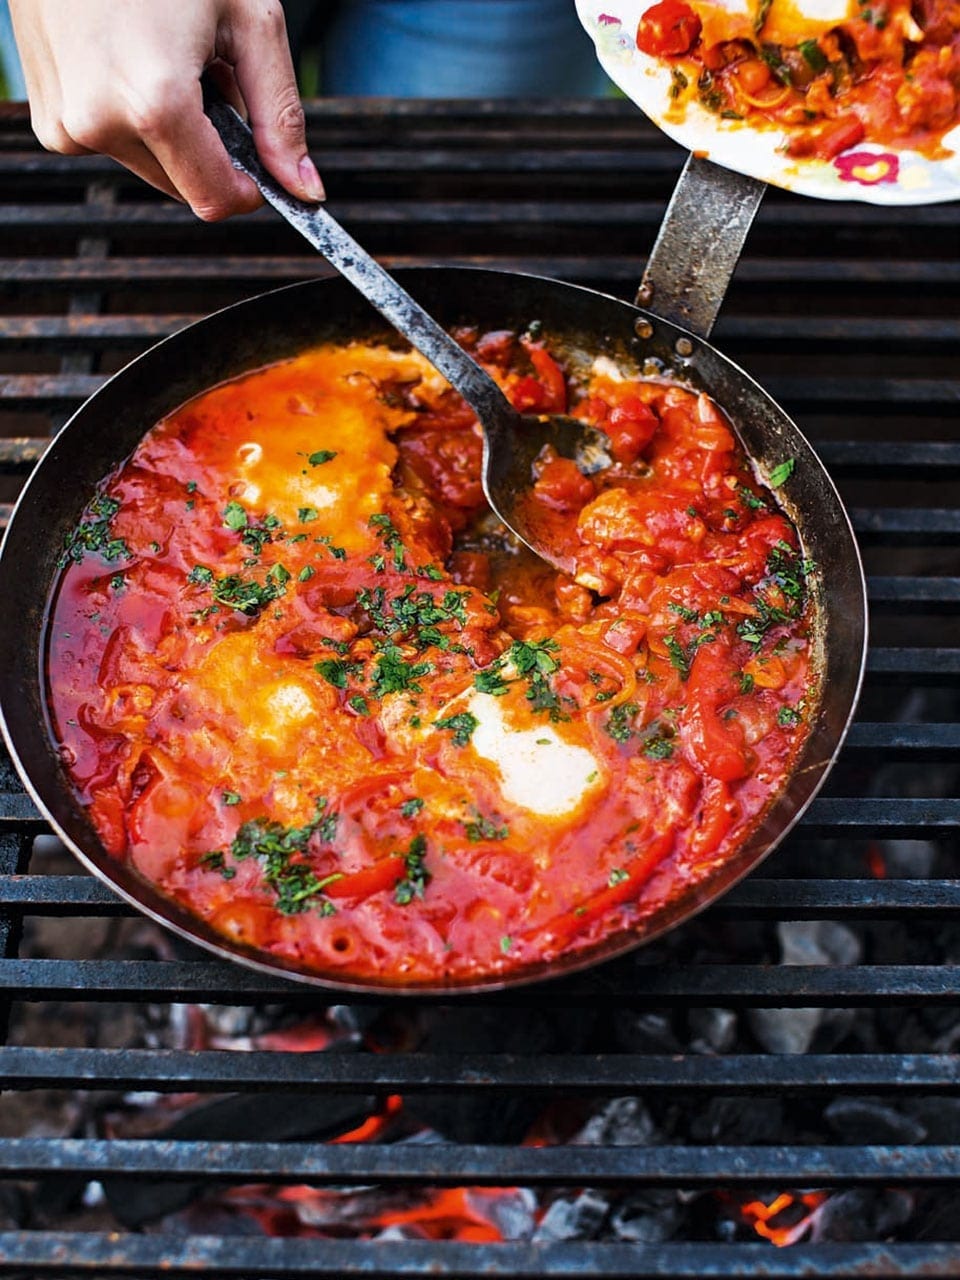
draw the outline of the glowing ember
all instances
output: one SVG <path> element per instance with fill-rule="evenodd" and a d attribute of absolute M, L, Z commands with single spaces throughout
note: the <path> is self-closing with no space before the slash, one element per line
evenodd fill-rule
<path fill-rule="evenodd" d="M 796 1196 L 783 1192 L 768 1204 L 758 1200 L 740 1206 L 740 1212 L 745 1222 L 752 1227 L 758 1235 L 781 1247 L 793 1244 L 803 1239 L 812 1226 L 815 1210 L 828 1198 L 825 1192 L 810 1192 Z"/>

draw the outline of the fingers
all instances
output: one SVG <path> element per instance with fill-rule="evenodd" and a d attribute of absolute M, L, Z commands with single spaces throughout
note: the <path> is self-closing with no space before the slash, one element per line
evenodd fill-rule
<path fill-rule="evenodd" d="M 185 85 L 167 89 L 161 109 L 145 108 L 136 115 L 136 134 L 145 149 L 197 216 L 206 221 L 218 221 L 234 214 L 248 212 L 260 206 L 262 200 L 253 182 L 233 168 L 217 132 L 203 111 L 202 92 L 199 79 Z"/>
<path fill-rule="evenodd" d="M 265 165 L 287 190 L 305 200 L 318 201 L 326 198 L 322 182 L 307 152 L 304 112 L 300 100 L 281 7 L 275 0 L 247 13 L 233 25 L 230 34 L 230 61 L 246 107 L 257 150 Z"/>
<path fill-rule="evenodd" d="M 131 0 L 117 7 L 116 0 L 88 0 L 75 10 L 59 0 L 10 0 L 36 134 L 46 148 L 66 154 L 108 154 L 156 188 L 188 203 L 200 218 L 212 221 L 253 209 L 263 203 L 253 183 L 233 167 L 216 132 L 203 111 L 200 74 L 209 67 L 225 96 L 248 116 L 261 157 L 274 176 L 293 193 L 307 200 L 323 199 L 323 186 L 306 150 L 304 122 L 279 0 L 166 0 L 160 7 L 152 0 Z"/>

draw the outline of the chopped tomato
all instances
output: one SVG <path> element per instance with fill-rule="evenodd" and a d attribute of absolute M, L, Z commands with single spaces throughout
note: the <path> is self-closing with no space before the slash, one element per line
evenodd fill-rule
<path fill-rule="evenodd" d="M 635 462 L 654 435 L 659 425 L 659 420 L 651 407 L 638 396 L 627 396 L 611 410 L 603 428 L 610 440 L 611 452 L 614 458 L 623 465 L 629 465 Z"/>
<path fill-rule="evenodd" d="M 636 41 L 638 49 L 652 56 L 677 55 L 687 53 L 698 39 L 701 29 L 701 21 L 691 7 L 680 0 L 661 0 L 642 15 L 637 32 Z"/>
<path fill-rule="evenodd" d="M 797 158 L 812 158 L 830 160 L 864 139 L 866 130 L 861 120 L 853 115 L 816 124 L 800 131 L 792 137 L 788 145 L 788 154 Z"/>
<path fill-rule="evenodd" d="M 595 496 L 595 486 L 590 478 L 582 474 L 573 459 L 556 457 L 542 464 L 534 486 L 534 494 L 537 500 L 558 511 L 571 511 L 580 509 Z"/>

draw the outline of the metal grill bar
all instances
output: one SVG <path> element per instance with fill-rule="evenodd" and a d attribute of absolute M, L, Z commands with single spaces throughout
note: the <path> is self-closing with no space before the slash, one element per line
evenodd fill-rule
<path fill-rule="evenodd" d="M 257 1091 L 267 1088 L 291 1088 L 319 1094 L 348 1092 L 506 1094 L 525 1092 L 622 1096 L 626 1093 L 696 1093 L 753 1094 L 765 1090 L 807 1094 L 883 1092 L 937 1094 L 954 1092 L 960 1072 L 960 1059 L 955 1055 L 732 1055 L 724 1057 L 640 1055 L 470 1055 L 325 1053 L 297 1054 L 269 1052 L 110 1050 L 0 1047 L 0 1079 L 8 1089 L 33 1087 L 226 1091 Z"/>
<path fill-rule="evenodd" d="M 373 1280 L 389 1277 L 450 1277 L 454 1280 L 486 1280 L 490 1276 L 568 1278 L 572 1280 L 648 1280 L 663 1277 L 691 1280 L 726 1277 L 736 1280 L 815 1280 L 816 1276 L 839 1280 L 894 1280 L 907 1276 L 955 1278 L 960 1264 L 960 1247 L 948 1244 L 897 1245 L 879 1244 L 796 1246 L 778 1251 L 762 1244 L 718 1245 L 666 1243 L 655 1246 L 569 1242 L 562 1244 L 502 1244 L 489 1249 L 449 1242 L 405 1242 L 401 1250 L 379 1242 L 204 1236 L 163 1237 L 43 1232 L 0 1233 L 0 1268 L 31 1268 L 31 1273 L 61 1277 L 72 1275 L 159 1277 L 204 1276 L 240 1278 L 303 1277 L 319 1280 L 358 1277 Z"/>
<path fill-rule="evenodd" d="M 347 1182 L 394 1186 L 414 1183 L 447 1186 L 462 1186 L 466 1177 L 475 1186 L 679 1186 L 688 1188 L 726 1186 L 940 1185 L 960 1177 L 960 1146 L 824 1147 L 656 1147 L 526 1147 L 462 1145 L 269 1143 L 181 1141 L 52 1139 L 7 1139 L 0 1151 L 0 1171 L 29 1178 L 48 1172 L 130 1177 L 209 1178 L 231 1182 L 308 1182 L 319 1187 Z"/>
<path fill-rule="evenodd" d="M 678 964 L 669 966 L 638 962 L 631 965 L 612 964 L 599 976 L 536 987 L 536 1003 L 551 1007 L 561 1003 L 607 1009 L 649 1006 L 861 1007 L 922 1002 L 933 1005 L 952 1005 L 960 1001 L 960 965 L 758 966 L 751 964 Z M 328 1002 L 314 989 L 214 961 L 181 961 L 19 960 L 0 960 L 0 990 L 24 1000 L 126 1000 L 193 1001 L 234 1004 L 281 1001 L 319 1005 L 343 1003 L 343 993 L 331 993 Z M 530 993 L 517 990 L 473 997 L 474 1002 L 516 1007 L 530 1004 Z M 350 996 L 351 1003 L 376 1003 L 383 998 Z"/>
<path fill-rule="evenodd" d="M 71 290 L 79 283 L 138 291 L 147 286 L 168 285 L 188 279 L 193 283 L 216 282 L 229 284 L 239 292 L 258 285 L 263 288 L 327 274 L 317 256 L 239 256 L 224 254 L 214 258 L 195 256 L 129 256 L 95 263 L 60 257 L 0 258 L 0 284 L 54 285 Z M 931 287 L 945 289 L 960 282 L 960 263 L 949 260 L 886 261 L 882 268 L 854 260 L 819 259 L 747 258 L 737 268 L 737 284 L 796 287 L 800 279 L 805 290 L 828 286 L 838 289 L 857 285 L 861 296 L 873 285 L 880 289 Z M 642 273 L 643 259 L 625 260 L 623 256 L 587 256 L 560 253 L 549 257 L 533 254 L 454 253 L 444 254 L 444 265 L 524 271 L 569 280 L 575 283 L 601 279 L 620 283 L 635 289 Z M 377 255 L 389 269 L 436 264 L 437 255 L 388 253 Z"/>

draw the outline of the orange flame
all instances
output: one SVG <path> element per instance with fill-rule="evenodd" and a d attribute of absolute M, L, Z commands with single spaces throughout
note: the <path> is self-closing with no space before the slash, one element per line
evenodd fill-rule
<path fill-rule="evenodd" d="M 754 1228 L 757 1234 L 779 1247 L 790 1245 L 802 1239 L 810 1228 L 814 1210 L 828 1198 L 824 1192 L 811 1192 L 795 1196 L 783 1192 L 768 1204 L 758 1200 L 742 1205 L 739 1210 L 745 1221 Z M 783 1215 L 792 1207 L 796 1211 L 789 1216 L 795 1220 L 786 1225 L 774 1225 L 774 1220 Z M 796 1210 L 808 1210 L 797 1219 Z"/>

